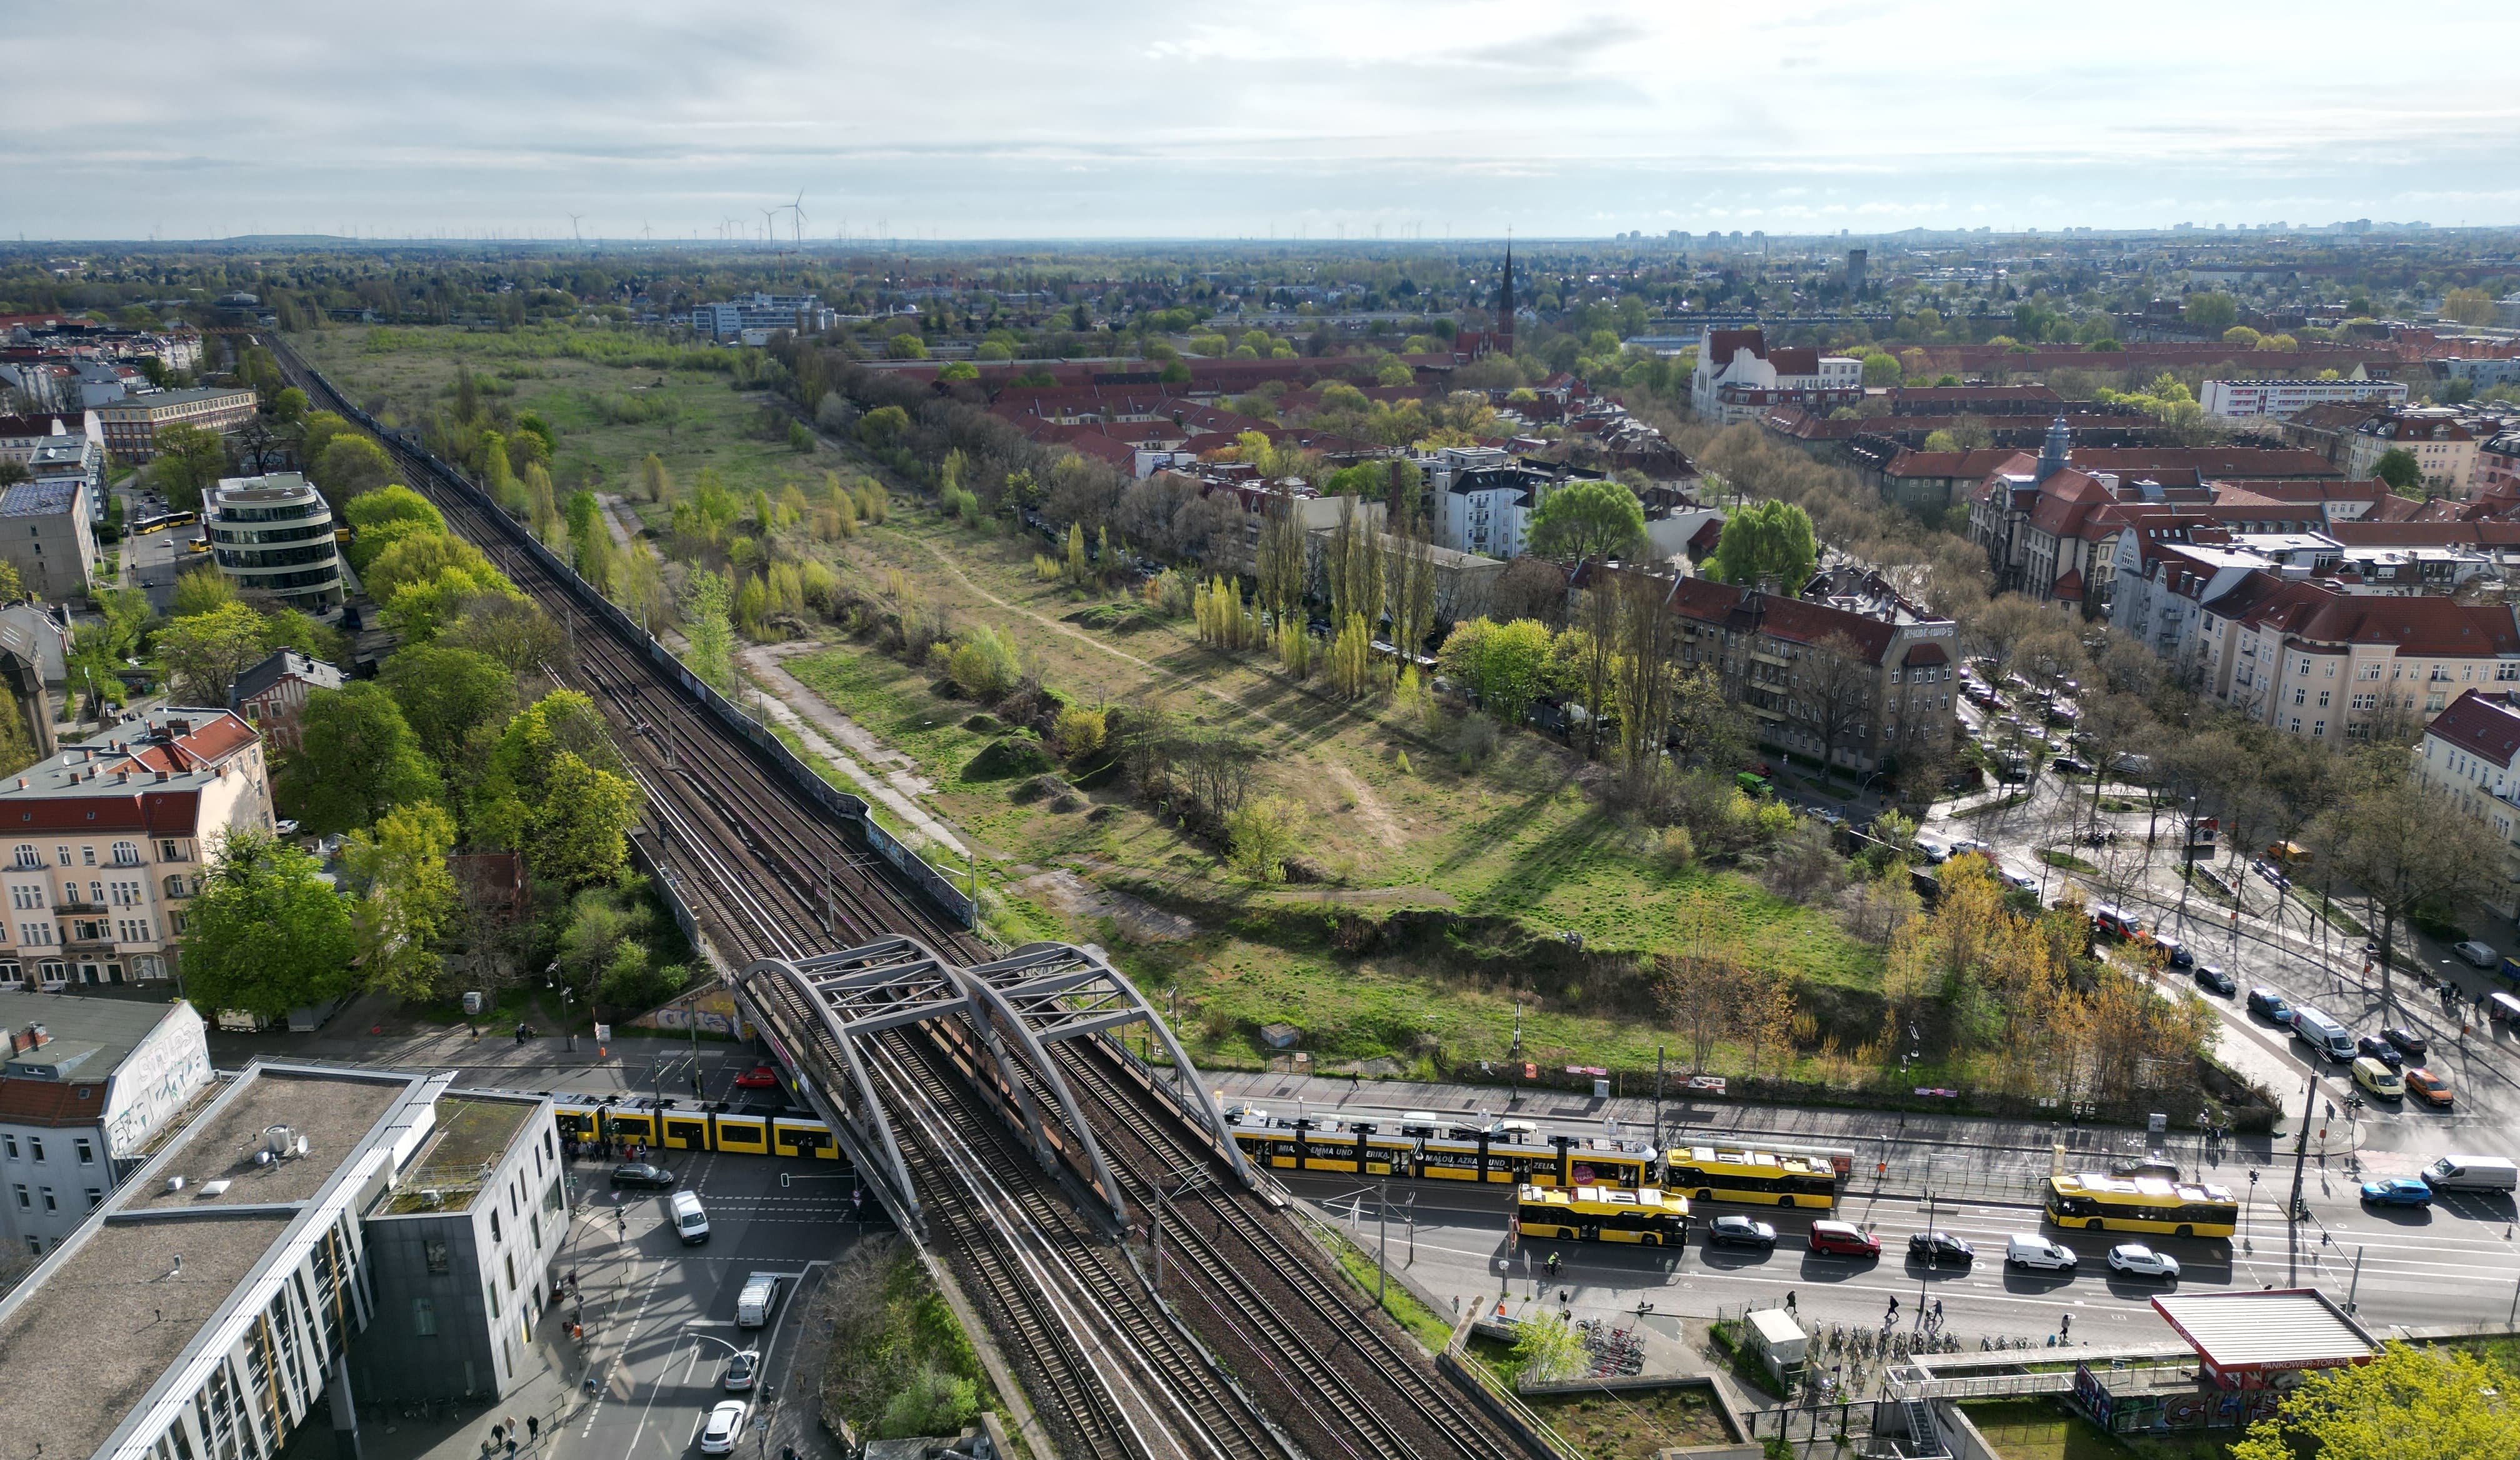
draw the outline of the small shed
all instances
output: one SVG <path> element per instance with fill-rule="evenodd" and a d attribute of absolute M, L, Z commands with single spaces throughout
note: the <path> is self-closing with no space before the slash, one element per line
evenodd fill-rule
<path fill-rule="evenodd" d="M 1282 1049 L 1290 1047 L 1300 1039 L 1302 1031 L 1296 1027 L 1286 1023 L 1273 1023 L 1262 1027 L 1259 1032 L 1264 1042 L 1272 1048 Z"/>
<path fill-rule="evenodd" d="M 2204 1376 L 2228 1391 L 2290 1386 L 2305 1372 L 2368 1363 L 2379 1353 L 2379 1343 L 2349 1314 L 2316 1289 L 2169 1295 L 2152 1299 L 2152 1305 L 2196 1353 Z"/>
<path fill-rule="evenodd" d="M 1744 1316 L 1752 1350 L 1763 1360 L 1773 1377 L 1782 1384 L 1806 1365 L 1809 1342 L 1792 1314 L 1781 1308 L 1750 1309 Z"/>

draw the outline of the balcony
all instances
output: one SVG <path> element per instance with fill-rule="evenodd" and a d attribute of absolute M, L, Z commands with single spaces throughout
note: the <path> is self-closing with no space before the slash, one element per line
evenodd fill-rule
<path fill-rule="evenodd" d="M 106 904 L 81 900 L 56 902 L 52 911 L 59 916 L 84 915 L 91 916 L 106 915 L 109 911 Z"/>

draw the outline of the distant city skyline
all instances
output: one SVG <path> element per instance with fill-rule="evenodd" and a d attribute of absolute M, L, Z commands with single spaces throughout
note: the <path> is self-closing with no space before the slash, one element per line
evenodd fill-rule
<path fill-rule="evenodd" d="M 2458 3 L 2377 23 L 2367 8 L 2315 2 L 2265 13 L 2154 6 L 2038 14 L 1990 3 L 1895 4 L 1772 17 L 1696 4 L 1609 6 L 1579 19 L 1505 4 L 1291 3 L 1218 20 L 1146 5 L 818 8 L 713 14 L 649 2 L 522 11 L 467 1 L 358 14 L 282 0 L 240 17 L 208 9 L 19 11 L 11 131 L 0 142 L 0 228 L 34 240 L 145 240 L 314 233 L 397 238 L 752 238 L 801 190 L 804 239 L 1421 239 L 1730 232 L 1879 234 L 1914 227 L 2026 230 L 2422 220 L 2438 227 L 2520 224 L 2520 100 L 2501 87 L 2454 82 L 2458 58 L 2509 54 L 2520 39 L 2520 6 Z"/>

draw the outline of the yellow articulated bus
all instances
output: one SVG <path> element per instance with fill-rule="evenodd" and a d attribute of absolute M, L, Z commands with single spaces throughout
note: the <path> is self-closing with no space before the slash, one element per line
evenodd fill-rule
<path fill-rule="evenodd" d="M 1550 1188 L 1527 1184 L 1517 1188 L 1512 1232 L 1517 1238 L 1577 1240 L 1675 1246 L 1684 1245 L 1688 1207 L 1686 1198 L 1651 1187 L 1628 1190 L 1592 1186 Z"/>
<path fill-rule="evenodd" d="M 2051 1175 L 2046 1203 L 2048 1217 L 2061 1227 L 2171 1234 L 2180 1237 L 2230 1237 L 2237 1228 L 2238 1204 L 2229 1188 L 2182 1182 L 2163 1177 L 2121 1177 L 2088 1173 Z"/>
<path fill-rule="evenodd" d="M 1830 1158 L 1745 1148 L 1693 1147 L 1667 1152 L 1664 1184 L 1698 1200 L 1827 1209 L 1834 1207 L 1842 1172 Z"/>

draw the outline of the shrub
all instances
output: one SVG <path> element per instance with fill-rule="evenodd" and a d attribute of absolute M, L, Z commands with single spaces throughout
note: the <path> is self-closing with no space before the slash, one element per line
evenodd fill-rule
<path fill-rule="evenodd" d="M 963 692 L 982 700 L 998 698 L 1013 688 L 1022 677 L 1015 650 L 1007 637 L 983 625 L 968 630 L 953 651 L 946 671 Z"/>
<path fill-rule="evenodd" d="M 1063 753 L 1071 760 L 1083 759 L 1100 753 L 1106 738 L 1106 717 L 1102 709 L 1071 706 L 1059 711 L 1054 725 L 1054 735 Z"/>
<path fill-rule="evenodd" d="M 1275 884 L 1284 879 L 1284 863 L 1295 847 L 1298 811 L 1291 803 L 1281 798 L 1271 797 L 1246 801 L 1225 818 L 1232 865 L 1238 872 L 1256 883 Z"/>
<path fill-rule="evenodd" d="M 964 779 L 972 781 L 999 780 L 1039 775 L 1056 768 L 1048 752 L 1034 736 L 1026 732 L 994 741 L 967 762 L 963 773 Z"/>

